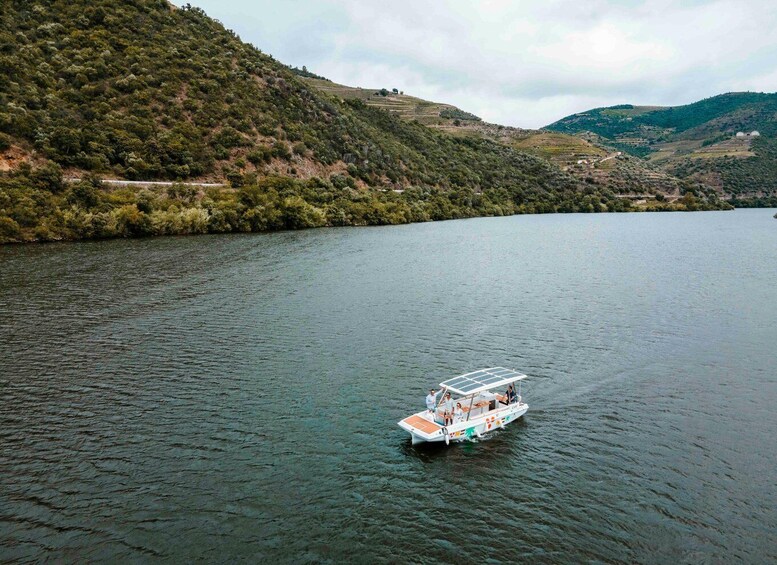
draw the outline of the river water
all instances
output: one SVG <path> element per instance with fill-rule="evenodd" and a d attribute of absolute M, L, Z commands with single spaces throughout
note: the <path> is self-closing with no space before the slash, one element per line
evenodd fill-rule
<path fill-rule="evenodd" d="M 773 209 L 730 212 L 522 216 L 376 228 L 327 229 L 259 235 L 229 235 L 0 247 L 0 560 L 171 560 L 317 562 L 629 561 L 647 562 L 772 561 L 777 559 L 777 230 Z M 522 392 L 531 409 L 521 421 L 478 441 L 432 449 L 413 446 L 396 421 L 422 408 L 427 388 L 459 373 L 499 364 L 528 373 Z"/>

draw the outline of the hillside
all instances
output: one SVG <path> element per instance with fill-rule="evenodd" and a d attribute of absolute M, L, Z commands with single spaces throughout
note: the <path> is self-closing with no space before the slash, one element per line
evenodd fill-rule
<path fill-rule="evenodd" d="M 481 121 L 479 117 L 448 104 L 432 102 L 408 95 L 395 88 L 365 88 L 345 86 L 322 78 L 305 77 L 305 82 L 318 90 L 341 99 L 350 100 L 359 100 L 370 106 L 389 111 L 406 120 L 413 120 L 428 126 L 450 126 L 459 125 L 463 122 L 477 122 Z"/>
<path fill-rule="evenodd" d="M 671 107 L 644 107 L 625 105 L 594 109 L 567 117 L 548 126 L 547 130 L 571 134 L 590 132 L 599 136 L 607 143 L 631 154 L 643 157 L 666 173 L 712 186 L 726 196 L 739 199 L 762 199 L 777 196 L 777 94 L 747 93 L 728 93 L 683 106 Z"/>
<path fill-rule="evenodd" d="M 448 104 L 433 102 L 409 95 L 396 89 L 351 87 L 317 77 L 304 79 L 308 84 L 325 93 L 343 100 L 359 100 L 370 106 L 388 111 L 407 121 L 416 121 L 432 128 L 460 138 L 486 139 L 547 160 L 584 183 L 600 186 L 619 195 L 637 195 L 637 200 L 659 194 L 672 200 L 680 197 L 680 183 L 677 178 L 643 161 L 624 154 L 609 146 L 600 138 L 588 140 L 575 135 L 510 127 L 484 122 L 479 117 Z"/>
<path fill-rule="evenodd" d="M 336 173 L 348 176 L 358 186 L 383 187 L 423 186 L 441 188 L 515 185 L 534 174 L 541 175 L 544 185 L 573 190 L 574 182 L 542 161 L 488 143 L 458 140 L 400 120 L 351 99 L 341 102 L 310 87 L 285 66 L 252 47 L 195 8 L 176 9 L 160 0 L 82 2 L 51 2 L 32 5 L 20 1 L 2 4 L 1 64 L 7 78 L 0 87 L 4 103 L 0 118 L 0 129 L 8 135 L 3 143 L 36 152 L 66 168 L 140 179 L 222 178 L 231 173 L 281 174 L 304 179 Z"/>
<path fill-rule="evenodd" d="M 631 205 L 604 186 L 584 182 L 545 159 L 480 136 L 452 136 L 355 99 L 343 99 L 310 86 L 308 79 L 253 47 L 196 8 L 179 9 L 161 0 L 42 1 L 34 4 L 17 0 L 0 4 L 0 64 L 6 80 L 0 82 L 0 164 L 6 172 L 0 177 L 0 241 L 17 241 L 300 228 L 327 225 L 367 225 L 502 214 L 566 211 L 607 211 L 629 209 Z M 98 176 L 151 180 L 227 180 L 233 188 L 114 189 L 102 185 Z M 720 205 L 703 198 L 674 207 L 687 210 Z M 79 184 L 63 183 L 63 177 L 83 177 Z"/>

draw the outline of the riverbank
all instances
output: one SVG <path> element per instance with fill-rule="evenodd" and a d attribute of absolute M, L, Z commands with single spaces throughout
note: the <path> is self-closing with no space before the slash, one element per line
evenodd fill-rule
<path fill-rule="evenodd" d="M 251 185 L 234 187 L 170 183 L 166 185 L 146 187 L 106 185 L 98 177 L 88 177 L 74 183 L 64 181 L 57 168 L 43 168 L 0 177 L 0 243 L 18 243 L 216 233 L 261 232 L 337 226 L 390 225 L 465 218 L 547 213 L 653 211 L 685 211 L 733 209 L 726 202 L 689 192 L 677 201 L 635 204 L 599 187 L 554 193 L 527 193 L 523 186 L 490 188 L 477 192 L 469 188 L 446 190 L 413 187 L 402 190 L 359 190 L 338 178 L 301 180 L 285 177 L 267 177 Z"/>

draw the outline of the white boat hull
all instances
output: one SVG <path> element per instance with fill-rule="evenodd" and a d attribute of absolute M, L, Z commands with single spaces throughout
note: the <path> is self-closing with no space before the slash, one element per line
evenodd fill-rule
<path fill-rule="evenodd" d="M 398 425 L 410 433 L 412 444 L 430 443 L 462 441 L 483 436 L 497 429 L 503 428 L 507 425 L 515 421 L 528 411 L 528 404 L 522 403 L 516 403 L 488 412 L 468 421 L 464 421 L 445 426 L 430 422 L 428 413 L 420 412 L 399 422 Z"/>

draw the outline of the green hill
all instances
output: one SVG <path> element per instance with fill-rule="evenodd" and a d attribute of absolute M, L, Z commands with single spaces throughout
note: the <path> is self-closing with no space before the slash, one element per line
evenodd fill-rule
<path fill-rule="evenodd" d="M 177 8 L 162 0 L 11 1 L 0 4 L 0 102 L 0 203 L 0 241 L 17 241 L 300 228 L 327 225 L 367 225 L 501 214 L 565 211 L 605 211 L 631 208 L 606 187 L 584 182 L 545 159 L 480 136 L 452 136 L 355 99 L 344 99 L 312 87 L 304 76 L 248 44 L 197 8 Z M 232 187 L 108 188 L 100 183 L 98 176 L 151 180 L 227 180 Z M 679 209 L 720 206 L 714 200 L 676 204 Z M 85 178 L 81 183 L 64 182 L 63 176 Z"/>
<path fill-rule="evenodd" d="M 548 126 L 548 130 L 572 134 L 591 132 L 600 136 L 608 143 L 634 155 L 646 158 L 667 173 L 712 186 L 728 197 L 769 201 L 770 197 L 777 197 L 777 94 L 747 93 L 723 94 L 688 105 L 673 107 L 644 107 L 625 105 L 594 109 L 567 117 Z M 755 130 L 759 135 L 748 135 Z"/>

